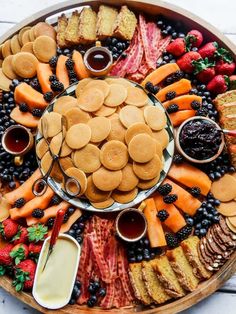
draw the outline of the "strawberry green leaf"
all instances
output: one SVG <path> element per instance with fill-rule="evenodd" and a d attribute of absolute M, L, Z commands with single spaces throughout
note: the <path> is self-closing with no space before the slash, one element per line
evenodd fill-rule
<path fill-rule="evenodd" d="M 14 250 L 10 252 L 10 256 L 14 259 L 16 265 L 20 263 L 20 261 L 24 260 L 25 258 L 25 251 L 23 247 L 20 247 L 16 250 Z"/>
<path fill-rule="evenodd" d="M 13 241 L 20 239 L 21 233 L 23 231 L 19 230 L 12 239 L 11 242 L 15 242 Z"/>
<path fill-rule="evenodd" d="M 209 58 L 204 58 L 206 59 L 193 60 L 192 63 L 193 64 L 195 68 L 194 73 L 195 75 L 199 73 L 208 68 L 213 67 L 215 66 L 215 62 L 211 62 L 207 59 Z"/>
<path fill-rule="evenodd" d="M 227 50 L 223 48 L 218 48 L 215 53 L 215 57 L 218 57 L 222 59 L 226 62 L 228 63 L 232 63 L 233 61 L 233 59 L 231 53 Z"/>
<path fill-rule="evenodd" d="M 228 76 L 224 75 L 224 77 L 227 87 L 231 86 L 230 85 L 230 80 Z"/>
<path fill-rule="evenodd" d="M 30 242 L 38 242 L 44 240 L 46 233 L 47 235 L 48 229 L 45 225 L 39 224 L 32 227 L 30 227 L 26 230 L 28 230 L 28 238 Z"/>
<path fill-rule="evenodd" d="M 0 265 L 0 276 L 3 276 L 6 272 L 6 267 L 5 267 L 2 265 Z"/>

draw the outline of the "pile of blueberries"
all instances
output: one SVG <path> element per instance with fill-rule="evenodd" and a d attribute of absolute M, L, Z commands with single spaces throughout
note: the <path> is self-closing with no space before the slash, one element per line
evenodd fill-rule
<path fill-rule="evenodd" d="M 80 244 L 82 243 L 83 239 L 83 233 L 85 226 L 85 224 L 91 216 L 92 215 L 88 212 L 84 212 L 79 218 L 71 227 L 69 231 L 67 233 L 74 238 Z"/>
<path fill-rule="evenodd" d="M 118 59 L 120 55 L 124 58 L 128 57 L 127 56 L 127 54 L 125 52 L 125 50 L 129 47 L 130 41 L 123 40 L 115 38 L 108 37 L 104 44 L 111 52 L 114 60 L 116 60 Z"/>

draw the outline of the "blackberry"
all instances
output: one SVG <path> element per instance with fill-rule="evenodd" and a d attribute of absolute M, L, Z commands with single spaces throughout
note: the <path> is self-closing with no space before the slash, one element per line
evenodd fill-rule
<path fill-rule="evenodd" d="M 20 198 L 16 200 L 14 204 L 14 207 L 19 208 L 20 208 L 25 205 L 26 202 L 24 198 Z"/>
<path fill-rule="evenodd" d="M 177 239 L 181 242 L 182 241 L 188 237 L 190 236 L 188 235 L 190 235 L 192 231 L 192 227 L 188 225 L 186 226 L 185 226 L 179 230 L 176 234 Z"/>
<path fill-rule="evenodd" d="M 50 75 L 49 80 L 50 82 L 54 81 L 58 81 L 58 79 L 56 75 L 54 74 L 52 75 Z"/>
<path fill-rule="evenodd" d="M 61 202 L 61 198 L 57 195 L 55 195 L 51 198 L 50 205 L 57 205 Z"/>
<path fill-rule="evenodd" d="M 30 86 L 36 90 L 39 91 L 41 91 L 41 87 L 37 78 L 35 78 L 30 82 Z"/>
<path fill-rule="evenodd" d="M 57 81 L 53 81 L 50 86 L 52 90 L 52 91 L 57 92 L 62 92 L 64 90 L 64 86 L 61 82 Z"/>
<path fill-rule="evenodd" d="M 49 91 L 50 92 L 46 92 L 43 97 L 44 97 L 44 98 L 46 102 L 50 102 L 53 98 L 54 94 L 53 96 L 53 92 Z"/>
<path fill-rule="evenodd" d="M 183 78 L 184 76 L 184 72 L 180 70 L 177 70 L 173 75 L 173 76 L 175 80 L 176 81 L 177 81 Z"/>
<path fill-rule="evenodd" d="M 32 115 L 36 117 L 41 117 L 43 113 L 43 110 L 42 109 L 34 108 L 32 111 Z"/>
<path fill-rule="evenodd" d="M 176 97 L 176 92 L 174 91 L 171 91 L 167 92 L 165 96 L 166 100 L 171 100 Z"/>
<path fill-rule="evenodd" d="M 145 87 L 147 90 L 148 91 L 151 93 L 156 94 L 159 90 L 160 88 L 158 86 L 154 86 L 150 81 L 146 83 Z"/>
<path fill-rule="evenodd" d="M 65 63 L 67 70 L 73 70 L 74 65 L 74 61 L 70 58 L 69 57 Z"/>
<path fill-rule="evenodd" d="M 51 229 L 53 227 L 55 220 L 55 218 L 54 217 L 50 217 L 47 222 L 46 225 L 49 226 L 47 227 Z"/>
<path fill-rule="evenodd" d="M 178 198 L 179 197 L 175 194 L 169 194 L 163 197 L 163 201 L 167 204 L 170 204 L 175 202 Z"/>
<path fill-rule="evenodd" d="M 165 85 L 169 85 L 173 83 L 174 83 L 174 79 L 172 75 L 168 77 L 165 79 Z"/>
<path fill-rule="evenodd" d="M 201 194 L 201 189 L 198 187 L 191 187 L 193 188 L 189 188 L 188 190 L 192 196 L 195 196 L 193 197 L 198 198 Z"/>
<path fill-rule="evenodd" d="M 44 211 L 42 209 L 38 208 L 34 209 L 32 213 L 32 217 L 37 218 L 42 218 L 44 215 Z"/>
<path fill-rule="evenodd" d="M 167 109 L 166 109 L 169 114 L 172 113 L 177 112 L 179 110 L 179 106 L 176 104 L 172 104 L 168 106 Z"/>
<path fill-rule="evenodd" d="M 164 209 L 162 210 L 161 210 L 157 213 L 157 217 L 159 218 L 161 222 L 163 222 L 169 217 L 169 213 Z"/>
<path fill-rule="evenodd" d="M 175 234 L 171 233 L 166 233 L 165 236 L 167 244 L 168 247 L 171 248 L 176 248 L 179 244 L 177 237 L 176 238 Z"/>
<path fill-rule="evenodd" d="M 56 68 L 57 63 L 58 59 L 58 57 L 57 56 L 53 56 L 49 61 L 49 64 L 51 68 Z"/>
<path fill-rule="evenodd" d="M 203 108 L 201 108 L 197 110 L 196 113 L 197 116 L 207 116 L 208 112 L 207 113 L 207 109 Z"/>
<path fill-rule="evenodd" d="M 29 110 L 29 108 L 27 104 L 25 103 L 20 103 L 19 108 L 21 112 L 28 112 Z"/>
<path fill-rule="evenodd" d="M 169 194 L 172 190 L 172 186 L 168 183 L 164 184 L 158 187 L 157 189 L 158 193 L 162 195 L 163 196 L 165 196 Z"/>
<path fill-rule="evenodd" d="M 184 160 L 183 156 L 179 154 L 175 154 L 173 158 L 173 162 L 176 164 L 181 164 Z"/>
<path fill-rule="evenodd" d="M 194 100 L 193 102 L 192 100 L 191 107 L 193 110 L 197 110 L 200 109 L 201 105 L 198 101 Z"/>
<path fill-rule="evenodd" d="M 68 73 L 70 79 L 75 78 L 77 78 L 77 76 L 74 70 L 69 70 Z"/>

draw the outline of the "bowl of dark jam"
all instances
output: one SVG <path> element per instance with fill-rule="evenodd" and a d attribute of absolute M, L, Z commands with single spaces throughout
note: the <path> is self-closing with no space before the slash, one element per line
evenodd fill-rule
<path fill-rule="evenodd" d="M 208 118 L 204 117 L 194 117 L 189 119 L 188 119 L 181 124 L 177 132 L 176 141 L 176 145 L 179 152 L 188 160 L 195 163 L 207 163 L 212 161 L 218 157 L 222 151 L 224 147 L 224 137 L 221 129 L 217 123 Z"/>

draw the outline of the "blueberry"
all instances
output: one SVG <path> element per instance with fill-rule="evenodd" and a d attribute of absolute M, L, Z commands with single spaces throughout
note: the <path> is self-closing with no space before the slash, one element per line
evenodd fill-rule
<path fill-rule="evenodd" d="M 139 247 L 136 249 L 137 253 L 142 253 L 143 252 L 143 248 L 141 247 Z"/>
<path fill-rule="evenodd" d="M 76 279 L 75 284 L 78 288 L 81 288 L 81 282 L 78 280 L 77 281 Z"/>
<path fill-rule="evenodd" d="M 218 172 L 216 172 L 214 173 L 215 179 L 217 179 L 221 178 L 221 174 Z"/>
<path fill-rule="evenodd" d="M 206 208 L 208 209 L 212 209 L 213 207 L 211 203 L 207 203 Z"/>
<path fill-rule="evenodd" d="M 197 237 L 198 235 L 199 237 L 200 233 L 199 229 L 195 229 L 194 233 Z"/>
<path fill-rule="evenodd" d="M 134 257 L 132 257 L 128 258 L 129 263 L 135 263 L 136 261 L 135 255 Z"/>
<path fill-rule="evenodd" d="M 74 237 L 75 235 L 75 230 L 71 229 L 68 231 L 68 234 Z"/>
<path fill-rule="evenodd" d="M 205 228 L 201 228 L 199 234 L 199 235 L 204 236 L 206 235 L 207 231 Z"/>
<path fill-rule="evenodd" d="M 218 223 L 220 219 L 219 216 L 213 216 L 212 221 L 214 223 Z"/>
<path fill-rule="evenodd" d="M 220 200 L 216 199 L 214 201 L 214 205 L 217 206 L 219 206 L 221 204 Z"/>
<path fill-rule="evenodd" d="M 186 219 L 186 223 L 190 226 L 193 226 L 194 225 L 194 221 L 193 218 L 190 217 Z"/>
<path fill-rule="evenodd" d="M 78 226 L 78 224 L 76 223 L 71 227 L 75 230 L 77 230 Z"/>
<path fill-rule="evenodd" d="M 213 215 L 209 213 L 207 217 L 210 221 L 213 219 Z"/>
<path fill-rule="evenodd" d="M 73 297 L 76 299 L 79 297 L 80 293 L 80 290 L 76 285 L 73 287 L 72 296 Z"/>
<path fill-rule="evenodd" d="M 153 259 L 155 258 L 156 254 L 153 252 L 150 253 L 150 258 Z"/>
<path fill-rule="evenodd" d="M 201 225 L 203 224 L 199 223 L 197 225 L 196 223 L 196 228 L 199 229 L 203 226 Z"/>
<path fill-rule="evenodd" d="M 140 254 L 138 254 L 136 258 L 137 261 L 140 262 L 143 260 L 143 256 Z"/>
<path fill-rule="evenodd" d="M 96 293 L 96 290 L 93 283 L 91 284 L 90 284 L 88 288 L 88 292 L 93 295 L 94 294 Z"/>
<path fill-rule="evenodd" d="M 98 293 L 98 296 L 104 297 L 106 294 L 106 289 L 105 288 L 101 288 Z"/>
<path fill-rule="evenodd" d="M 82 243 L 83 239 L 81 236 L 77 236 L 79 237 L 76 237 L 76 241 L 80 244 Z"/>
<path fill-rule="evenodd" d="M 204 219 L 202 222 L 202 226 L 206 227 L 207 225 L 208 227 L 209 221 L 206 219 Z"/>
<path fill-rule="evenodd" d="M 74 298 L 71 298 L 69 302 L 70 305 L 74 305 L 76 301 Z"/>
<path fill-rule="evenodd" d="M 93 285 L 96 292 L 100 287 L 100 285 L 99 281 L 94 281 Z"/>
<path fill-rule="evenodd" d="M 69 215 L 72 215 L 74 213 L 75 209 L 73 207 L 69 207 L 67 211 Z"/>
<path fill-rule="evenodd" d="M 111 45 L 116 45 L 118 41 L 116 38 L 112 38 L 111 43 L 113 44 Z"/>

